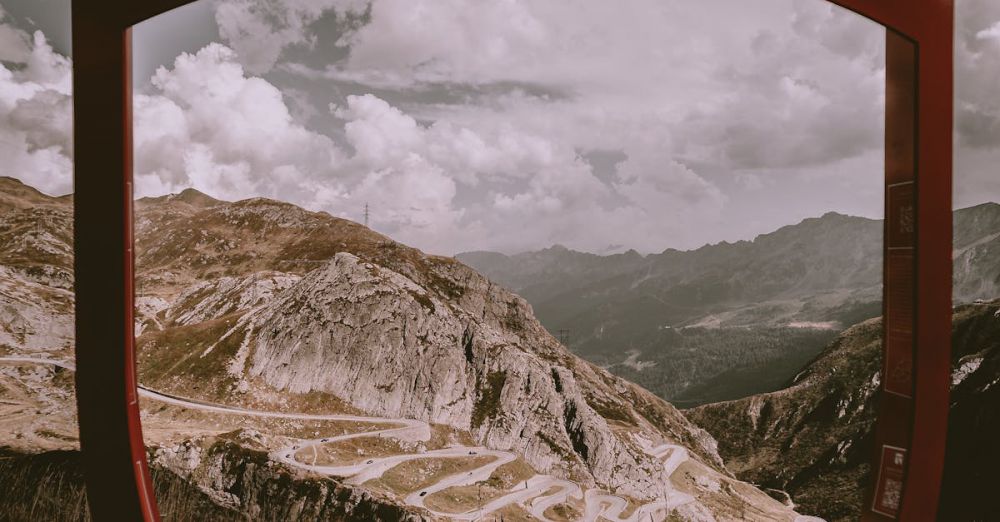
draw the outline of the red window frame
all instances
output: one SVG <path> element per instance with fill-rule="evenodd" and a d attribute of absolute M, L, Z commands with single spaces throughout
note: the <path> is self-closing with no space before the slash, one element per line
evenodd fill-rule
<path fill-rule="evenodd" d="M 950 358 L 951 307 L 953 68 L 954 0 L 829 0 L 887 27 L 886 139 L 886 190 L 885 296 L 898 291 L 909 299 L 887 299 L 886 316 L 908 317 L 910 332 L 892 357 L 903 357 L 912 371 L 906 385 L 910 393 L 882 393 L 872 463 L 873 479 L 862 520 L 919 520 L 932 518 L 937 511 L 947 429 Z M 72 4 L 75 166 L 74 227 L 76 314 L 76 380 L 80 437 L 90 509 L 96 520 L 159 520 L 142 434 L 137 397 L 133 326 L 134 292 L 133 288 L 131 26 L 194 0 L 107 0 L 102 2 L 75 0 Z M 910 271 L 902 275 L 889 265 L 891 216 L 899 214 L 888 194 L 901 184 L 911 186 L 902 200 L 907 201 L 912 226 Z M 897 510 L 875 509 L 881 471 L 901 474 L 905 488 Z M 902 467 L 882 469 L 884 449 L 905 450 L 909 455 Z"/>

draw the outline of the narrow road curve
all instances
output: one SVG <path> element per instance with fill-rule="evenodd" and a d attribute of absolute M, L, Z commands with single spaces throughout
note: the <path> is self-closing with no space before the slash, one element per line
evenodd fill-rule
<path fill-rule="evenodd" d="M 443 458 L 466 458 L 470 456 L 493 456 L 493 460 L 475 469 L 446 476 L 429 486 L 408 495 L 404 500 L 406 504 L 429 511 L 436 516 L 458 520 L 473 520 L 513 504 L 521 506 L 539 520 L 550 522 L 544 513 L 550 507 L 575 498 L 584 502 L 585 512 L 582 521 L 595 521 L 598 517 L 617 522 L 647 520 L 651 518 L 662 518 L 674 508 L 692 501 L 693 497 L 667 486 L 664 498 L 640 506 L 628 516 L 621 516 L 630 506 L 624 498 L 595 489 L 582 490 L 577 483 L 549 475 L 538 474 L 520 483 L 503 495 L 484 504 L 482 508 L 460 513 L 440 512 L 429 508 L 423 503 L 428 496 L 451 487 L 472 485 L 489 479 L 498 467 L 517 459 L 514 453 L 486 448 L 459 445 L 436 450 L 371 459 L 359 463 L 334 466 L 309 464 L 295 460 L 295 453 L 302 449 L 328 444 L 364 437 L 389 437 L 408 442 L 428 441 L 431 435 L 430 426 L 425 422 L 413 419 L 275 412 L 246 409 L 163 393 L 139 386 L 140 395 L 149 399 L 186 408 L 217 413 L 284 419 L 341 421 L 386 425 L 385 429 L 310 439 L 304 439 L 273 452 L 272 457 L 285 464 L 317 473 L 345 478 L 349 484 L 360 484 L 380 477 L 388 470 L 404 462 L 420 459 Z M 668 478 L 688 458 L 687 449 L 676 445 L 664 444 L 653 448 L 646 440 L 638 439 L 645 452 L 662 462 L 664 478 Z M 75 371 L 73 363 L 52 359 L 25 357 L 0 357 L 0 363 L 52 365 Z"/>

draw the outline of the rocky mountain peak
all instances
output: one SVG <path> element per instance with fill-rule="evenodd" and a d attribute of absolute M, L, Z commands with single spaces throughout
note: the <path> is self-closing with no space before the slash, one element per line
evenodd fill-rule
<path fill-rule="evenodd" d="M 187 188 L 178 193 L 175 193 L 152 197 L 144 197 L 136 200 L 137 208 L 143 208 L 151 206 L 185 206 L 194 209 L 201 209 L 214 206 L 224 202 L 208 195 L 194 188 Z"/>
<path fill-rule="evenodd" d="M 213 206 L 219 204 L 220 200 L 214 198 L 204 193 L 192 188 L 186 188 L 174 196 L 170 196 L 175 200 L 184 202 L 193 206 L 203 208 Z"/>
<path fill-rule="evenodd" d="M 214 369 L 207 360 L 199 370 L 220 377 L 226 384 L 213 399 L 237 400 L 265 388 L 296 394 L 319 392 L 333 394 L 360 410 L 391 418 L 413 418 L 469 430 L 487 447 L 518 452 L 538 470 L 594 484 L 619 487 L 639 498 L 655 495 L 657 479 L 655 463 L 634 445 L 634 434 L 650 439 L 683 442 L 710 467 L 719 464 L 710 438 L 688 424 L 676 410 L 646 392 L 570 355 L 532 318 L 526 302 L 470 272 L 449 281 L 460 289 L 461 301 L 401 273 L 343 251 L 262 306 L 243 311 L 226 335 L 233 342 L 191 346 L 200 353 L 221 350 Z M 146 371 L 142 378 L 157 386 L 187 388 L 184 375 Z M 166 338 L 153 334 L 140 340 L 147 354 L 160 351 Z"/>
<path fill-rule="evenodd" d="M 34 207 L 55 208 L 70 208 L 71 198 L 67 196 L 56 197 L 45 194 L 15 178 L 6 176 L 0 176 L 0 209 L 25 209 Z"/>

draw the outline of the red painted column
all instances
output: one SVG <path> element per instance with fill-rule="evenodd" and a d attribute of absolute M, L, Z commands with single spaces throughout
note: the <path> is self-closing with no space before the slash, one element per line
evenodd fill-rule
<path fill-rule="evenodd" d="M 76 336 L 76 385 L 80 439 L 89 504 L 94 520 L 158 520 L 141 430 L 135 376 L 133 309 L 132 200 L 131 33 L 115 10 L 105 11 L 74 1 L 73 8 L 74 126 L 74 249 Z"/>
<path fill-rule="evenodd" d="M 875 454 L 871 479 L 873 483 L 872 492 L 864 507 L 867 512 L 866 519 L 897 519 L 901 511 L 907 461 L 910 451 L 914 404 L 915 307 L 917 290 L 915 271 L 918 254 L 916 240 L 916 119 L 917 49 L 915 43 L 892 30 L 887 30 L 886 55 L 885 208 L 883 262 L 883 334 L 882 395 L 880 399 L 875 441 Z"/>

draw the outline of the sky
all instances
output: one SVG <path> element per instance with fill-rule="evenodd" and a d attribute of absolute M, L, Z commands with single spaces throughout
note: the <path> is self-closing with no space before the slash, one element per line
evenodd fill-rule
<path fill-rule="evenodd" d="M 444 255 L 483 249 L 513 253 L 557 244 L 601 254 L 632 248 L 645 253 L 748 238 L 829 211 L 881 217 L 884 119 L 884 28 L 821 0 L 630 0 L 472 1 L 446 0 L 203 0 L 143 23 L 134 29 L 136 196 L 168 194 L 191 186 L 226 201 L 264 195 L 361 222 L 364 204 L 369 204 L 372 228 L 425 251 Z M 15 176 L 53 195 L 72 191 L 69 0 L 0 0 L 0 175 Z M 957 0 L 955 208 L 1000 198 L 1000 1 Z"/>

